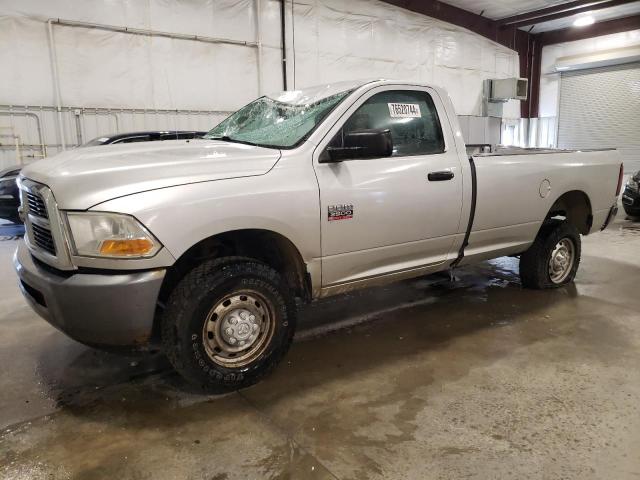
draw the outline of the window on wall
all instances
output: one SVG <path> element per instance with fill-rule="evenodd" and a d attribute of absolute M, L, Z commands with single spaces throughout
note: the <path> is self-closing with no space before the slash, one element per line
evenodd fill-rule
<path fill-rule="evenodd" d="M 398 90 L 378 93 L 369 98 L 347 121 L 341 130 L 331 143 L 331 146 L 338 147 L 342 146 L 344 135 L 352 132 L 371 129 L 390 129 L 393 141 L 393 156 L 406 156 L 432 154 L 444 152 L 444 142 L 442 130 L 434 103 L 431 97 L 427 92 Z"/>

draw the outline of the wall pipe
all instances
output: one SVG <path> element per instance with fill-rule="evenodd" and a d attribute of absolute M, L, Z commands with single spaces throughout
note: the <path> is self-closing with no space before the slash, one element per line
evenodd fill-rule
<path fill-rule="evenodd" d="M 287 91 L 287 57 L 286 46 L 285 23 L 285 0 L 280 0 L 280 6 L 281 28 L 281 38 L 282 60 L 283 90 Z"/>
<path fill-rule="evenodd" d="M 46 158 L 46 148 L 44 140 L 43 130 L 41 125 L 41 121 L 37 114 L 30 112 L 0 111 L 0 116 L 21 116 L 30 117 L 35 119 L 38 136 L 40 151 L 41 149 L 42 158 Z"/>
<path fill-rule="evenodd" d="M 112 108 L 106 107 L 90 107 L 68 106 L 62 106 L 60 111 L 65 112 L 73 111 L 79 109 L 84 113 L 99 112 L 111 114 L 115 111 L 122 113 L 143 113 L 166 114 L 191 114 L 214 115 L 229 115 L 233 111 L 203 110 L 169 109 L 155 109 L 133 108 L 124 108 L 116 107 Z M 32 109 L 36 109 L 40 111 L 57 111 L 57 107 L 53 106 L 40 106 L 18 105 L 4 105 L 0 104 L 0 110 L 10 110 L 14 108 L 19 108 L 25 110 Z M 15 114 L 20 112 L 12 112 Z"/>
<path fill-rule="evenodd" d="M 13 140 L 14 144 L 13 148 L 15 148 L 16 154 L 16 158 L 21 168 L 24 164 L 20 148 L 21 142 L 20 136 L 15 133 L 13 126 L 7 127 L 0 127 L 0 135 L 0 139 L 5 138 L 9 138 Z M 5 129 L 6 130 L 11 133 L 2 133 Z"/>
<path fill-rule="evenodd" d="M 76 110 L 75 109 L 74 114 L 76 133 L 77 144 L 81 146 L 84 142 L 83 139 L 81 122 L 80 118 L 81 112 L 80 110 Z"/>
<path fill-rule="evenodd" d="M 126 33 L 135 35 L 165 37 L 173 39 L 188 40 L 209 43 L 226 44 L 250 47 L 258 47 L 257 42 L 251 42 L 215 37 L 176 33 L 147 29 L 143 29 L 127 27 L 123 27 L 111 25 L 77 21 L 55 18 L 48 20 L 48 23 L 64 26 L 77 27 L 103 30 L 121 33 Z"/>
<path fill-rule="evenodd" d="M 51 64 L 53 80 L 56 105 L 57 107 L 59 128 L 61 139 L 62 150 L 66 151 L 66 134 L 61 110 L 62 106 L 57 61 L 57 55 L 54 41 L 53 28 L 53 19 L 47 20 Z"/>
<path fill-rule="evenodd" d="M 19 163 L 19 165 L 24 166 L 24 161 L 22 155 L 21 149 L 20 148 L 21 140 L 19 135 L 15 135 L 14 137 L 15 143 L 16 155 L 18 159 Z"/>
<path fill-rule="evenodd" d="M 115 133 L 120 133 L 119 118 L 117 112 L 114 112 L 109 109 L 100 110 L 88 109 L 82 109 L 79 114 L 82 115 L 84 122 L 84 115 L 92 115 L 96 116 L 96 123 L 97 121 L 97 115 L 103 115 L 112 116 L 115 121 Z M 78 141 L 81 141 L 80 137 Z"/>
<path fill-rule="evenodd" d="M 292 87 L 295 91 L 296 87 L 296 58 L 295 41 L 296 37 L 295 32 L 295 0 L 291 0 L 291 26 L 292 32 L 291 36 L 292 54 L 292 58 L 291 56 L 292 62 Z"/>
<path fill-rule="evenodd" d="M 262 12 L 261 5 L 261 0 L 256 0 L 256 27 L 257 59 L 258 88 L 258 95 L 261 96 L 263 92 L 262 65 L 262 23 L 261 16 Z"/>
<path fill-rule="evenodd" d="M 73 113 L 79 112 L 83 126 L 86 115 L 112 115 L 116 125 L 116 129 L 119 133 L 120 127 L 118 114 L 169 114 L 184 115 L 207 116 L 227 116 L 233 112 L 229 111 L 199 110 L 159 109 L 121 108 L 117 109 L 101 107 L 68 107 L 42 106 L 16 105 L 0 105 L 0 116 L 15 116 L 30 117 L 35 119 L 39 144 L 22 144 L 21 149 L 35 150 L 37 148 L 41 152 L 39 156 L 43 158 L 47 158 L 47 148 L 62 149 L 62 143 L 46 143 L 45 139 L 46 135 L 43 122 L 38 114 L 28 111 L 29 110 L 36 110 L 40 112 L 56 112 L 56 114 Z M 0 150 L 14 149 L 16 146 L 8 145 L 0 145 Z M 78 144 L 83 141 L 81 134 L 79 136 L 77 130 L 78 140 Z M 21 110 L 16 111 L 16 108 Z"/>
<path fill-rule="evenodd" d="M 251 42 L 214 37 L 176 33 L 146 29 L 142 29 L 110 25 L 53 18 L 48 19 L 47 23 L 50 52 L 50 56 L 57 115 L 61 140 L 62 151 L 66 150 L 66 130 L 62 114 L 63 110 L 60 88 L 57 55 L 53 32 L 53 25 L 94 29 L 137 35 L 163 37 L 167 38 L 217 44 L 225 44 L 249 47 L 258 49 L 257 69 L 258 73 L 258 86 L 259 94 L 262 94 L 262 57 L 261 24 L 260 14 L 261 10 L 260 0 L 257 0 L 257 42 Z M 78 118 L 76 118 L 76 133 L 81 143 L 81 135 L 78 125 Z M 116 129 L 118 121 L 116 113 L 110 112 L 116 119 Z M 82 114 L 88 113 L 83 109 Z M 74 109 L 68 107 L 64 110 Z M 98 114 L 97 108 L 94 112 Z"/>

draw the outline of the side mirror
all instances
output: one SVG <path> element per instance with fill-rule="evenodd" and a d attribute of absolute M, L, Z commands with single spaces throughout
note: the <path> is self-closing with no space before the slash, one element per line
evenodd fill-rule
<path fill-rule="evenodd" d="M 347 159 L 360 159 L 388 157 L 392 155 L 393 147 L 393 143 L 391 133 L 389 129 L 369 129 L 350 132 L 344 136 L 343 147 L 328 146 L 326 150 L 326 155 L 320 162 L 327 163 L 340 162 Z"/>

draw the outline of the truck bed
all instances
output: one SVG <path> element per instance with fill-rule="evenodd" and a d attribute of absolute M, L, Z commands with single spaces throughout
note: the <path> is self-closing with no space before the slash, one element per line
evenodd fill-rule
<path fill-rule="evenodd" d="M 608 148 L 598 149 L 571 150 L 567 149 L 541 148 L 506 147 L 498 147 L 493 150 L 494 151 L 478 153 L 471 155 L 475 158 L 491 156 L 523 155 L 549 154 L 564 153 L 591 152 L 614 151 L 615 149 Z"/>

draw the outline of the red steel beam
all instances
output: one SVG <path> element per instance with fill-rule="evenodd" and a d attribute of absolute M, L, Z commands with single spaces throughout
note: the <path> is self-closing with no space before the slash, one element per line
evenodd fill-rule
<path fill-rule="evenodd" d="M 513 31 L 507 32 L 499 28 L 495 21 L 468 11 L 437 0 L 383 0 L 387 3 L 424 15 L 463 27 L 485 37 L 502 44 L 514 50 L 515 41 Z"/>
<path fill-rule="evenodd" d="M 539 97 L 541 73 L 541 62 L 542 48 L 543 46 L 539 40 L 532 36 L 532 55 L 528 60 L 531 66 L 531 70 L 530 74 L 527 78 L 529 79 L 529 93 L 527 102 L 528 114 L 527 118 L 535 118 L 539 116 Z"/>

